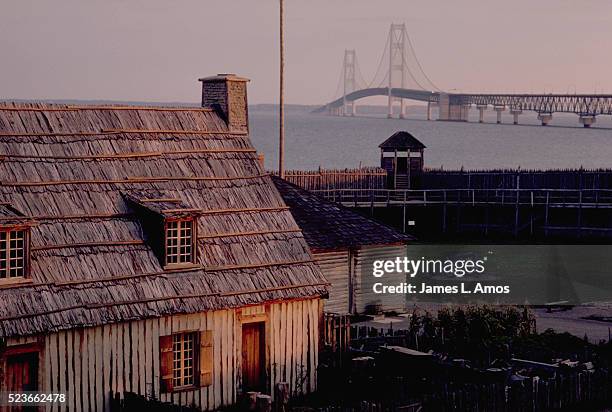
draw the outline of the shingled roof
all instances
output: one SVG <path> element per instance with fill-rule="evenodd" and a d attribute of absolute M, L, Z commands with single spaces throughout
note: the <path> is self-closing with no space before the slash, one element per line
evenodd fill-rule
<path fill-rule="evenodd" d="M 335 250 L 370 245 L 389 245 L 404 244 L 415 238 L 401 233 L 389 226 L 363 216 L 343 206 L 326 200 L 313 193 L 303 189 L 274 175 L 273 180 L 285 202 L 289 207 L 298 225 L 302 230 L 306 240 L 313 251 L 320 251 Z"/>
<path fill-rule="evenodd" d="M 426 146 L 411 134 L 405 131 L 398 131 L 391 136 L 378 146 L 381 148 L 386 149 L 413 149 L 417 150 L 426 148 Z"/>
<path fill-rule="evenodd" d="M 327 292 L 327 283 L 312 258 L 301 231 L 268 175 L 262 169 L 246 132 L 231 131 L 216 111 L 203 108 L 182 108 L 99 106 L 76 106 L 0 103 L 0 225 L 20 221 L 34 222 L 31 231 L 31 277 L 25 284 L 0 284 L 0 337 L 30 334 L 180 313 L 189 313 L 261 303 L 270 300 L 321 296 Z M 164 270 L 149 243 L 133 203 L 143 198 L 160 200 L 149 207 L 164 214 L 174 204 L 197 211 L 198 237 L 198 266 L 176 270 Z"/>

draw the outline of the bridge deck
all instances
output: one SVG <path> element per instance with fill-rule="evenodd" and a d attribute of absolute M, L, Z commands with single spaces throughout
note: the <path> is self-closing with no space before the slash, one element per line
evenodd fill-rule
<path fill-rule="evenodd" d="M 585 116 L 612 115 L 612 95 L 608 94 L 502 94 L 490 93 L 486 94 L 452 93 L 412 89 L 398 88 L 379 87 L 356 90 L 327 104 L 316 110 L 321 112 L 327 109 L 342 107 L 345 101 L 351 102 L 360 99 L 372 96 L 388 96 L 426 102 L 438 103 L 442 94 L 447 95 L 450 105 L 466 105 L 505 107 L 515 110 L 526 111 L 534 111 L 540 113 L 554 113 L 558 112 L 573 113 Z"/>

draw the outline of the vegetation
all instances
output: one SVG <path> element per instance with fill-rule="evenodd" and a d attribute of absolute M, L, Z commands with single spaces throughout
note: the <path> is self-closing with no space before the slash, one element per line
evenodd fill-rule
<path fill-rule="evenodd" d="M 537 334 L 535 316 L 529 308 L 513 306 L 503 307 L 481 306 L 458 306 L 441 308 L 435 315 L 427 311 L 415 310 L 410 319 L 410 325 L 408 331 L 395 331 L 395 334 L 407 334 L 407 345 L 423 351 L 433 350 L 453 358 L 462 358 L 471 362 L 473 366 L 486 367 L 490 365 L 496 360 L 507 360 L 513 357 L 542 362 L 553 363 L 560 358 L 585 362 L 592 361 L 612 366 L 612 342 L 589 343 L 588 337 L 580 338 L 567 333 L 558 333 L 550 329 Z"/>

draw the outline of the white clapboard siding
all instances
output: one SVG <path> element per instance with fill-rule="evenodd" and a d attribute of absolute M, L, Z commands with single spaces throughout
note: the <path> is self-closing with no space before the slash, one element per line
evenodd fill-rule
<path fill-rule="evenodd" d="M 379 303 L 382 304 L 383 310 L 404 310 L 407 306 L 407 296 L 403 294 L 388 294 L 382 295 L 373 293 L 373 286 L 375 282 L 380 282 L 386 285 L 398 285 L 403 282 L 406 282 L 406 276 L 402 273 L 396 273 L 386 274 L 380 278 L 375 278 L 372 274 L 372 265 L 375 260 L 395 260 L 397 256 L 402 258 L 407 256 L 407 246 L 403 245 L 397 246 L 369 246 L 363 247 L 355 251 L 356 255 L 355 263 L 356 285 L 356 304 L 357 312 L 361 313 L 364 312 L 367 305 Z"/>
<path fill-rule="evenodd" d="M 293 396 L 316 390 L 316 369 L 318 357 L 318 332 L 322 301 L 318 298 L 282 302 L 266 305 L 186 315 L 179 315 L 106 325 L 99 327 L 69 330 L 42 336 L 8 339 L 7 346 L 40 343 L 41 351 L 40 372 L 41 388 L 46 392 L 65 392 L 69 395 L 65 404 L 49 406 L 44 410 L 109 412 L 112 393 L 132 392 L 183 405 L 194 405 L 207 411 L 235 403 L 239 394 L 241 381 L 240 370 L 242 347 L 241 324 L 255 317 L 266 322 L 266 367 L 270 389 L 278 382 L 289 382 Z M 211 386 L 173 393 L 160 394 L 160 380 L 159 337 L 183 331 L 212 330 L 214 347 L 213 382 Z"/>
<path fill-rule="evenodd" d="M 319 253 L 313 254 L 315 260 L 320 267 L 323 274 L 326 279 L 331 285 L 329 293 L 329 299 L 324 301 L 324 308 L 326 312 L 339 313 L 351 313 L 350 305 L 351 283 L 350 277 L 351 277 L 349 261 L 349 253 L 347 249 L 343 251 Z"/>

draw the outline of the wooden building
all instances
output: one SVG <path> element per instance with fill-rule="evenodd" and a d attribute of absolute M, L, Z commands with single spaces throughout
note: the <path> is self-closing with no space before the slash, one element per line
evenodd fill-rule
<path fill-rule="evenodd" d="M 327 285 L 294 218 L 268 175 L 261 168 L 248 136 L 247 81 L 232 74 L 202 79 L 203 107 L 70 106 L 45 104 L 1 103 L 0 113 L 0 391 L 32 390 L 67 394 L 66 403 L 52 405 L 51 410 L 108 411 L 115 396 L 130 392 L 173 403 L 211 409 L 235 403 L 242 391 L 257 390 L 269 393 L 275 382 L 288 382 L 293 395 L 315 390 L 321 297 L 327 294 Z"/>
<path fill-rule="evenodd" d="M 419 179 L 423 171 L 424 165 L 424 150 L 426 146 L 412 135 L 405 131 L 398 131 L 378 146 L 381 148 L 381 167 L 387 171 L 387 187 L 391 189 L 411 189 L 419 186 Z"/>
<path fill-rule="evenodd" d="M 384 310 L 403 310 L 406 306 L 406 296 L 401 294 L 380 296 L 373 292 L 373 283 L 381 281 L 372 276 L 372 265 L 375 260 L 388 260 L 407 256 L 407 243 L 414 239 L 392 228 L 355 212 L 336 203 L 327 201 L 312 193 L 275 176 L 274 181 L 285 202 L 289 207 L 325 277 L 331 284 L 328 300 L 325 301 L 325 311 L 336 313 L 362 313 L 374 307 Z M 398 284 L 405 281 L 405 274 L 391 273 L 384 278 L 384 284 Z"/>

